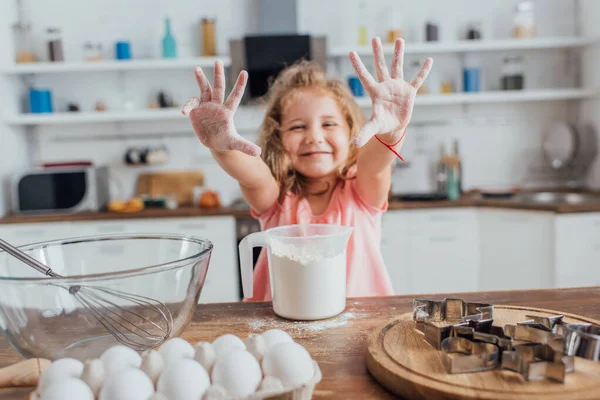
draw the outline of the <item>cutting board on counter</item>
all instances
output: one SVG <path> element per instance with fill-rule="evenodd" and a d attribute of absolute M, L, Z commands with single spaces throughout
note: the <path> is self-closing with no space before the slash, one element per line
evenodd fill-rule
<path fill-rule="evenodd" d="M 170 171 L 147 173 L 143 173 L 138 176 L 137 182 L 136 193 L 138 196 L 143 195 L 147 195 L 151 197 L 158 197 L 170 195 L 174 195 L 180 205 L 188 205 L 192 204 L 193 198 L 193 188 L 197 186 L 204 186 L 204 174 L 200 171 L 190 170 L 184 171 Z"/>
<path fill-rule="evenodd" d="M 412 399 L 485 399 L 489 400 L 508 399 L 514 400 L 529 399 L 553 400 L 562 399 L 575 400 L 598 399 L 600 395 L 600 363 L 575 356 L 575 371 L 566 374 L 565 383 L 548 380 L 525 381 L 517 372 L 498 368 L 489 371 L 455 374 L 448 374 L 442 362 L 441 353 L 426 342 L 423 335 L 415 327 L 412 313 L 407 313 L 374 329 L 367 340 L 367 366 L 369 371 L 378 382 L 395 394 Z M 564 322 L 600 324 L 600 321 L 550 310 L 510 306 L 494 306 L 494 325 L 502 326 L 527 320 L 526 315 L 564 315 Z"/>

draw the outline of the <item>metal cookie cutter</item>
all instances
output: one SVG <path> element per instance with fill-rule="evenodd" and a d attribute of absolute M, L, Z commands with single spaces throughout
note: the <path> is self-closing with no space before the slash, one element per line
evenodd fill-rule
<path fill-rule="evenodd" d="M 517 325 L 528 326 L 538 329 L 546 331 L 551 332 L 556 325 L 562 325 L 563 323 L 564 315 L 548 316 L 538 316 L 526 315 L 526 318 L 530 318 L 528 320 L 517 323 Z"/>
<path fill-rule="evenodd" d="M 501 359 L 502 351 L 512 350 L 513 346 L 513 338 L 505 333 L 505 330 L 501 327 L 492 325 L 493 320 L 485 320 L 483 321 L 468 321 L 467 324 L 453 325 L 450 334 L 451 337 L 459 337 L 467 339 L 474 342 L 482 342 L 496 345 L 500 351 L 499 355 Z"/>
<path fill-rule="evenodd" d="M 500 362 L 500 350 L 495 344 L 487 343 L 475 342 L 463 337 L 448 337 L 442 341 L 441 345 L 442 351 L 442 361 L 448 373 L 452 374 L 463 373 L 478 372 L 490 370 L 496 368 Z M 448 355 L 450 353 L 458 353 L 467 354 L 457 357 L 452 357 Z"/>
<path fill-rule="evenodd" d="M 502 356 L 502 360 L 501 364 L 502 368 L 515 371 L 522 375 L 527 381 L 548 378 L 563 383 L 565 378 L 566 373 L 574 371 L 574 357 L 566 355 L 561 351 L 558 351 L 548 344 L 532 343 L 528 343 L 515 346 L 513 351 L 505 351 Z"/>
<path fill-rule="evenodd" d="M 570 356 L 576 356 L 595 361 L 600 361 L 600 326 L 584 323 L 582 324 L 572 324 L 556 325 L 553 330 L 553 332 L 564 337 L 564 349 L 566 354 Z"/>
<path fill-rule="evenodd" d="M 467 325 L 468 321 L 493 320 L 493 304 L 466 302 L 464 300 L 448 298 L 440 301 L 417 299 L 413 299 L 413 318 L 416 322 L 416 329 L 424 333 L 426 341 L 439 350 L 443 339 L 449 337 L 453 326 Z M 451 324 L 444 326 L 437 326 L 434 322 L 445 322 Z"/>

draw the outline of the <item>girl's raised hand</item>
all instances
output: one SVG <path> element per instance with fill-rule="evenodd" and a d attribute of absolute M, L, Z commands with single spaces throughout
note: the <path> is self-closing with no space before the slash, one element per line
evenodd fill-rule
<path fill-rule="evenodd" d="M 418 90 L 427 77 L 434 61 L 428 57 L 422 67 L 410 83 L 403 80 L 403 71 L 404 41 L 399 38 L 395 43 L 395 49 L 392 64 L 391 76 L 386 66 L 380 38 L 373 38 L 372 44 L 377 80 L 376 82 L 362 62 L 356 52 L 350 52 L 350 58 L 353 66 L 359 78 L 372 101 L 373 107 L 372 118 L 362 127 L 355 140 L 355 144 L 359 147 L 364 146 L 375 134 L 389 134 L 391 141 L 395 142 L 400 139 L 411 118 L 415 98 Z"/>
<path fill-rule="evenodd" d="M 224 102 L 225 88 L 225 79 L 222 61 L 216 61 L 214 68 L 214 90 L 200 67 L 195 72 L 200 92 L 200 98 L 194 97 L 187 101 L 182 110 L 183 115 L 189 115 L 193 127 L 200 141 L 207 147 L 217 152 L 222 152 L 232 150 L 237 150 L 252 156 L 259 156 L 261 152 L 260 147 L 241 137 L 238 133 L 234 123 L 234 115 L 243 95 L 248 76 L 246 71 L 241 72 L 228 98 Z"/>

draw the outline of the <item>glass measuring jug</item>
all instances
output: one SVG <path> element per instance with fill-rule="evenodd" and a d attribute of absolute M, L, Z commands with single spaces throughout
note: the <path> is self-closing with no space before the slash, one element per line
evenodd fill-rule
<path fill-rule="evenodd" d="M 266 247 L 269 269 L 269 273 L 274 312 L 284 318 L 298 320 L 314 320 L 332 317 L 342 312 L 346 304 L 346 251 L 349 238 L 353 231 L 353 227 L 325 224 L 302 224 L 283 226 L 248 235 L 239 244 L 240 265 L 244 297 L 250 299 L 253 295 L 253 267 L 252 248 L 257 247 Z"/>

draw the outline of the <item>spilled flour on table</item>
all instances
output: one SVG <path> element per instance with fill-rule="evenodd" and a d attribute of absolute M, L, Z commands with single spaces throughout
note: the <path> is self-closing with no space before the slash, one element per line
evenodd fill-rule
<path fill-rule="evenodd" d="M 368 314 L 359 314 L 352 312 L 345 312 L 337 316 L 329 319 L 317 321 L 292 321 L 280 319 L 258 319 L 250 322 L 248 325 L 250 329 L 255 332 L 260 332 L 271 329 L 291 330 L 298 333 L 309 332 L 317 332 L 340 327 L 351 324 L 354 320 L 365 316 Z"/>

